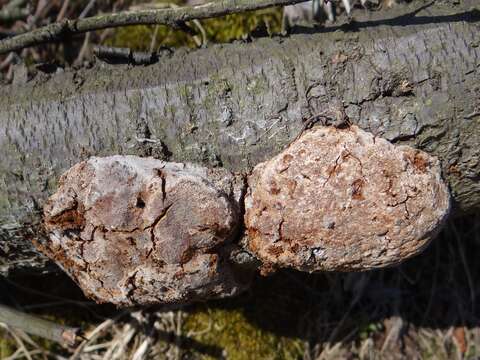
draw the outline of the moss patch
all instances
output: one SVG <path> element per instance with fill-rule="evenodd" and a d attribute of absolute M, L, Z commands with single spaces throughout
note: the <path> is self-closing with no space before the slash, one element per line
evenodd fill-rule
<path fill-rule="evenodd" d="M 16 351 L 17 347 L 16 343 L 15 343 L 14 339 L 9 336 L 5 330 L 1 329 L 0 330 L 0 359 L 2 359 L 6 358 L 11 355 Z"/>
<path fill-rule="evenodd" d="M 224 355 L 229 359 L 235 360 L 260 359 L 296 359 L 301 358 L 303 351 L 303 343 L 300 339 L 290 338 L 283 336 L 279 336 L 268 331 L 261 329 L 250 322 L 240 309 L 226 309 L 204 308 L 198 309 L 188 315 L 184 324 L 184 330 L 189 336 L 203 345 L 218 347 L 222 349 Z M 202 359 L 213 359 L 214 357 L 210 354 L 203 354 Z"/>
<path fill-rule="evenodd" d="M 252 12 L 230 15 L 218 18 L 202 20 L 200 22 L 206 34 L 207 42 L 212 43 L 227 43 L 235 40 L 244 39 L 255 30 L 262 27 L 266 29 L 269 34 L 281 33 L 282 13 L 281 8 L 272 8 Z M 192 48 L 198 46 L 193 36 L 182 31 L 173 29 L 167 26 L 152 26 L 140 25 L 117 28 L 114 32 L 112 36 L 105 41 L 105 45 L 117 47 L 127 47 L 135 50 L 144 51 L 148 51 L 152 45 L 153 50 L 157 50 L 161 47 L 177 47 L 186 46 Z M 156 3 L 175 3 L 180 6 L 184 1 L 165 1 L 161 0 Z M 189 27 L 196 32 L 200 33 L 195 24 L 189 23 Z M 200 34 L 196 35 L 200 39 Z"/>

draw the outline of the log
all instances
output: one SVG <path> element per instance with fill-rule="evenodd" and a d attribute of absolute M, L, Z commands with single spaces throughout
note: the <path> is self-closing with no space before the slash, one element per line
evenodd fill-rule
<path fill-rule="evenodd" d="M 300 133 L 304 120 L 318 113 L 333 101 L 342 101 L 350 121 L 365 130 L 396 144 L 408 144 L 438 157 L 454 201 L 453 213 L 461 214 L 477 210 L 480 205 L 480 46 L 480 12 L 474 0 L 465 0 L 456 5 L 430 3 L 419 1 L 384 12 L 356 15 L 356 21 L 319 29 L 305 29 L 288 37 L 263 38 L 194 50 L 181 49 L 160 54 L 158 63 L 148 66 L 112 65 L 98 63 L 91 68 L 57 70 L 55 74 L 37 73 L 28 82 L 0 86 L 0 251 L 0 274 L 52 272 L 56 268 L 32 247 L 31 240 L 42 236 L 42 208 L 47 198 L 56 190 L 59 176 L 73 165 L 92 156 L 131 154 L 181 162 L 191 162 L 213 167 L 222 167 L 235 172 L 248 172 L 257 164 L 276 155 Z"/>

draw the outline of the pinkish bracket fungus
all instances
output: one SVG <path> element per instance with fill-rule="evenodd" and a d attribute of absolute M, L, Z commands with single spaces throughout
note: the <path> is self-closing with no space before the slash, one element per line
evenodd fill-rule
<path fill-rule="evenodd" d="M 249 186 L 245 201 L 245 225 L 248 236 L 246 245 L 233 242 L 241 223 L 240 203 L 244 186 L 243 180 L 224 170 L 209 170 L 199 166 L 164 162 L 150 158 L 119 156 L 91 159 L 74 166 L 61 177 L 59 190 L 47 201 L 44 210 L 45 226 L 50 238 L 38 246 L 42 251 L 61 265 L 89 296 L 99 302 L 109 302 L 124 306 L 161 303 L 184 303 L 234 295 L 248 286 L 252 266 L 234 265 L 231 260 L 246 247 L 261 261 L 264 274 L 278 267 L 289 267 L 309 272 L 325 270 L 356 271 L 394 265 L 420 252 L 438 232 L 449 211 L 450 197 L 446 184 L 442 181 L 439 162 L 436 158 L 407 146 L 396 146 L 354 126 L 344 129 L 319 126 L 303 134 L 278 156 L 256 166 L 248 181 Z"/>
<path fill-rule="evenodd" d="M 40 249 L 62 266 L 80 286 L 88 296 L 99 302 L 110 302 L 123 306 L 158 303 L 185 303 L 236 294 L 245 287 L 229 262 L 227 249 L 241 222 L 238 204 L 243 187 L 243 181 L 224 170 L 208 170 L 199 166 L 165 162 L 149 158 L 141 158 L 133 156 L 113 156 L 105 158 L 92 158 L 73 167 L 61 177 L 59 189 L 48 201 L 44 208 L 45 226 L 49 234 L 49 241 L 39 245 Z"/>
<path fill-rule="evenodd" d="M 288 267 L 306 271 L 356 271 L 394 265 L 420 252 L 437 233 L 448 214 L 450 199 L 447 187 L 441 178 L 441 170 L 437 159 L 423 152 L 407 146 L 397 146 L 353 126 L 347 129 L 319 126 L 305 133 L 280 154 L 256 167 L 249 179 L 249 189 L 245 200 L 246 206 L 245 222 L 249 237 L 248 247 L 264 264 L 264 273 L 279 267 Z"/>

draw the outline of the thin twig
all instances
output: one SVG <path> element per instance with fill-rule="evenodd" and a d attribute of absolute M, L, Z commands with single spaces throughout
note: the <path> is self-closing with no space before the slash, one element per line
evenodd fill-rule
<path fill-rule="evenodd" d="M 62 301 L 71 304 L 83 307 L 84 308 L 89 309 L 89 306 L 96 304 L 92 301 L 78 301 L 55 295 L 40 291 L 20 285 L 20 284 L 7 278 L 3 278 L 2 280 L 20 290 L 27 293 L 41 296 L 47 298 Z M 92 312 L 94 314 L 98 317 L 99 315 Z M 11 228 L 14 229 L 16 228 Z"/>
<path fill-rule="evenodd" d="M 29 10 L 27 9 L 13 8 L 11 9 L 4 9 L 0 11 L 0 21 L 5 22 L 12 22 L 18 20 L 26 19 L 30 14 Z"/>
<path fill-rule="evenodd" d="M 85 35 L 85 37 L 81 49 L 74 63 L 75 64 L 80 65 L 82 62 L 85 55 L 89 48 L 90 38 L 91 38 L 91 34 L 90 32 Z M 83 10 L 79 16 L 79 19 L 83 19 L 88 13 L 91 9 L 95 3 L 95 0 L 90 0 L 86 7 Z"/>
<path fill-rule="evenodd" d="M 30 355 L 32 355 L 41 354 L 44 359 L 48 357 L 59 360 L 66 360 L 66 358 L 59 355 L 51 352 L 45 349 L 35 342 L 29 337 L 27 333 L 18 329 L 15 329 L 15 331 L 16 335 L 26 343 L 33 347 L 35 350 L 30 350 Z M 19 355 L 19 357 L 24 357 L 20 355 Z"/>
<path fill-rule="evenodd" d="M 15 55 L 14 53 L 10 53 L 5 59 L 3 62 L 0 62 L 0 71 L 5 69 L 6 68 L 13 62 Z"/>
<path fill-rule="evenodd" d="M 28 0 L 11 0 L 4 8 L 10 9 L 14 8 L 18 8 L 23 6 L 27 4 Z"/>
<path fill-rule="evenodd" d="M 198 47 L 200 47 L 206 45 L 207 38 L 206 36 L 206 32 L 201 24 L 199 20 L 195 19 L 191 22 L 196 26 L 202 36 L 200 40 L 197 35 L 193 33 L 192 34 L 188 25 L 182 26 L 184 25 L 183 23 L 180 27 L 181 30 L 190 34 Z M 163 4 L 166 6 L 172 8 L 177 8 L 181 7 L 173 3 L 168 3 L 170 4 Z"/>
<path fill-rule="evenodd" d="M 473 112 L 465 116 L 464 115 L 464 119 L 473 119 L 475 117 L 480 116 L 480 111 L 473 111 Z"/>
<path fill-rule="evenodd" d="M 28 360 L 32 360 L 30 353 L 26 347 L 24 343 L 20 337 L 11 329 L 10 330 L 8 325 L 6 328 L 7 330 L 14 339 L 16 342 L 19 348 L 24 354 L 25 356 Z"/>
<path fill-rule="evenodd" d="M 95 1 L 97 0 L 90 0 L 86 7 L 83 10 L 80 14 L 79 17 L 79 19 L 85 18 L 88 14 L 91 9 L 92 9 L 95 4 Z"/>
<path fill-rule="evenodd" d="M 151 39 L 149 51 L 151 53 L 155 50 L 155 46 L 157 39 L 157 37 L 159 29 L 159 25 L 155 26 L 155 27 L 153 35 Z"/>
<path fill-rule="evenodd" d="M 57 16 L 56 20 L 57 22 L 62 20 L 64 18 L 70 3 L 70 0 L 64 0 L 63 4 Z"/>
<path fill-rule="evenodd" d="M 62 326 L 53 322 L 49 321 L 15 310 L 3 305 L 0 305 L 0 322 L 4 323 L 11 327 L 20 329 L 28 333 L 42 337 L 62 344 L 73 345 L 77 342 L 77 338 L 79 331 L 79 329 Z"/>
<path fill-rule="evenodd" d="M 119 359 L 124 355 L 126 347 L 133 337 L 134 337 L 138 330 L 129 323 L 128 323 L 123 326 L 122 331 L 117 334 L 112 341 L 112 345 L 105 353 L 103 357 L 105 359 L 111 360 L 115 360 Z"/>
<path fill-rule="evenodd" d="M 70 358 L 70 360 L 75 360 L 79 359 L 85 347 L 90 344 L 98 338 L 105 331 L 110 327 L 115 324 L 115 322 L 128 313 L 128 311 L 123 311 L 117 315 L 113 318 L 106 320 L 96 327 L 93 331 L 86 335 L 86 339 L 80 343 L 80 344 L 75 350 L 75 351 Z"/>
<path fill-rule="evenodd" d="M 87 33 L 85 36 L 85 38 L 80 51 L 75 61 L 74 60 L 74 64 L 79 65 L 81 64 L 88 50 L 90 41 L 91 33 Z"/>
<path fill-rule="evenodd" d="M 155 9 L 126 12 L 102 15 L 82 19 L 72 20 L 65 20 L 45 26 L 17 36 L 0 41 L 0 54 L 54 41 L 60 40 L 64 36 L 68 34 L 75 34 L 115 27 L 131 25 L 151 25 L 160 24 L 172 26 L 197 19 L 203 19 L 217 17 L 242 12 L 262 9 L 274 6 L 281 6 L 303 2 L 306 0 L 223 0 L 221 1 L 208 3 L 201 6 L 160 9 Z"/>

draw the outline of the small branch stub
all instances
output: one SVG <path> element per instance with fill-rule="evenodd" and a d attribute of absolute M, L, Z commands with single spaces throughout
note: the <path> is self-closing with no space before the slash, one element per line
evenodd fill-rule
<path fill-rule="evenodd" d="M 280 154 L 256 167 L 248 181 L 249 187 L 245 201 L 246 205 L 245 223 L 249 237 L 248 247 L 264 264 L 264 274 L 278 267 L 288 267 L 306 271 L 358 271 L 394 265 L 422 251 L 439 230 L 449 212 L 450 196 L 446 184 L 442 181 L 439 160 L 425 153 L 407 146 L 397 146 L 353 126 L 343 129 L 325 126 L 318 126 L 305 133 Z"/>
<path fill-rule="evenodd" d="M 57 262 L 79 285 L 87 295 L 99 302 L 109 302 L 123 306 L 165 303 L 182 303 L 234 295 L 241 291 L 246 284 L 238 279 L 236 271 L 229 262 L 227 248 L 235 245 L 230 242 L 237 232 L 240 217 L 238 204 L 243 190 L 243 179 L 238 179 L 225 170 L 210 170 L 190 164 L 167 163 L 156 159 L 131 156 L 113 156 L 104 158 L 92 158 L 73 167 L 61 177 L 59 190 L 49 199 L 44 208 L 45 226 L 49 234 L 49 240 L 37 245 L 42 251 Z"/>

